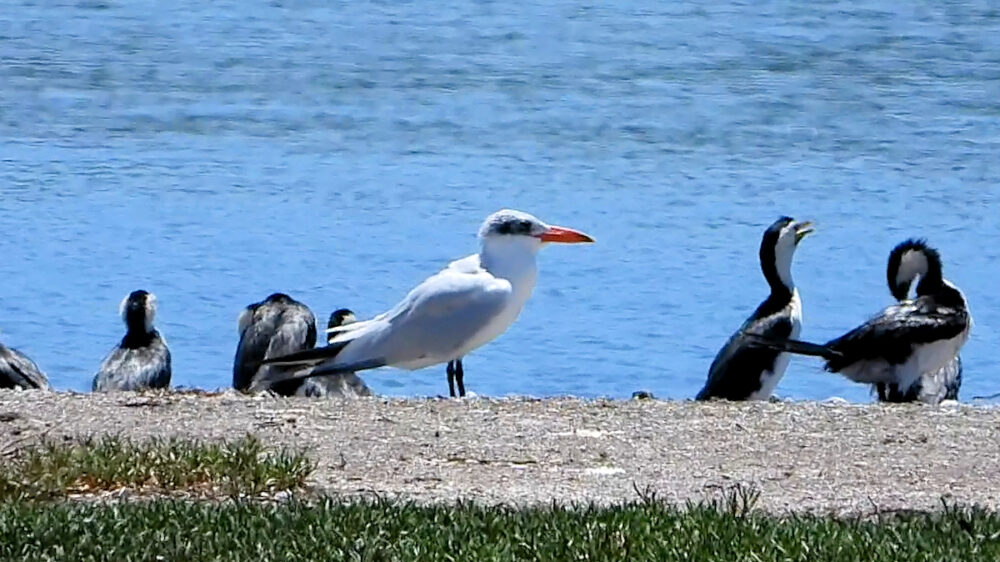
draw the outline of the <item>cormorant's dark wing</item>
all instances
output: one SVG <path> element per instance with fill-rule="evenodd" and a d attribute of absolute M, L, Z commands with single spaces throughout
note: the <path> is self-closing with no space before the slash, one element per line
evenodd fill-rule
<path fill-rule="evenodd" d="M 247 390 L 256 375 L 263 361 L 312 348 L 315 344 L 317 336 L 314 316 L 305 305 L 276 307 L 268 304 L 263 304 L 248 312 L 253 316 L 240 322 L 243 327 L 234 362 L 233 387 L 242 390 Z"/>
<path fill-rule="evenodd" d="M 791 335 L 792 327 L 791 319 L 786 315 L 774 315 L 769 317 L 759 318 L 752 317 L 732 336 L 718 353 L 711 365 L 707 382 L 696 398 L 702 400 L 721 398 L 732 400 L 745 400 L 754 392 L 760 389 L 761 373 L 771 368 L 780 351 L 759 345 L 752 345 L 750 334 L 755 334 L 770 340 L 785 340 Z"/>
<path fill-rule="evenodd" d="M 844 335 L 827 343 L 827 347 L 841 355 L 827 359 L 827 369 L 835 373 L 858 361 L 882 358 L 893 364 L 902 364 L 910 356 L 914 345 L 950 339 L 959 335 L 968 328 L 969 318 L 965 309 L 937 306 L 931 298 L 922 297 L 916 300 L 903 302 L 888 307 L 878 315 Z"/>
<path fill-rule="evenodd" d="M 241 328 L 240 338 L 234 359 L 233 374 L 233 387 L 239 390 L 246 390 L 266 353 L 275 329 L 276 314 L 266 315 L 259 305 L 251 305 L 241 314 L 239 323 Z"/>
<path fill-rule="evenodd" d="M 19 351 L 9 348 L 0 344 L 0 388 L 49 389 L 49 384 L 47 378 L 32 360 Z"/>
<path fill-rule="evenodd" d="M 93 391 L 107 391 L 111 390 L 130 391 L 154 388 L 166 388 L 169 384 L 171 376 L 171 356 L 166 344 L 157 332 L 147 347 L 129 348 L 118 346 L 105 358 L 93 380 Z"/>

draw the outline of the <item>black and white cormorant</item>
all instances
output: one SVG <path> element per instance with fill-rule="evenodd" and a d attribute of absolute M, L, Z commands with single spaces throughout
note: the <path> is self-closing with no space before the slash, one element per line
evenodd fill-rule
<path fill-rule="evenodd" d="M 283 396 L 366 396 L 371 394 L 360 378 L 338 375 L 311 379 L 296 379 L 265 384 L 254 384 L 266 378 L 271 367 L 260 364 L 267 359 L 314 348 L 317 340 L 316 318 L 308 307 L 283 293 L 274 293 L 261 302 L 248 305 L 240 315 L 238 322 L 240 339 L 234 360 L 233 373 L 233 385 L 237 390 L 246 391 L 269 390 Z M 352 318 L 352 314 L 345 309 L 346 313 L 334 314 L 342 321 Z"/>
<path fill-rule="evenodd" d="M 874 385 L 881 383 L 909 390 L 926 373 L 934 373 L 955 361 L 961 348 L 968 338 L 972 323 L 965 297 L 957 287 L 943 278 L 941 260 L 938 252 L 921 240 L 911 239 L 900 244 L 893 251 L 901 263 L 888 267 L 897 273 L 890 281 L 893 295 L 902 301 L 887 308 L 866 322 L 842 336 L 821 345 L 793 340 L 780 341 L 776 338 L 759 338 L 759 343 L 770 348 L 823 357 L 828 371 L 839 373 L 856 382 Z M 915 299 L 906 300 L 910 285 L 919 276 Z"/>
<path fill-rule="evenodd" d="M 357 322 L 356 316 L 352 310 L 344 308 L 333 311 L 328 319 L 326 335 L 327 333 L 327 345 L 332 344 L 337 335 L 333 331 L 333 330 L 342 326 L 346 326 Z"/>
<path fill-rule="evenodd" d="M 921 402 L 929 404 L 937 404 L 944 400 L 957 400 L 962 380 L 962 364 L 960 355 L 941 368 L 933 371 L 922 373 L 918 380 L 907 388 L 902 388 L 894 383 L 876 383 L 875 392 L 879 400 L 885 402 Z M 914 247 L 913 240 L 895 247 L 888 258 L 887 279 L 890 290 L 899 303 L 908 300 L 914 274 L 911 267 L 905 269 L 903 264 L 909 264 L 913 255 L 906 256 Z"/>
<path fill-rule="evenodd" d="M 352 372 L 301 379 L 302 383 L 299 389 L 298 395 L 319 397 L 328 396 L 359 397 L 375 396 L 374 394 L 359 376 Z M 328 330 L 356 322 L 356 315 L 349 309 L 339 309 L 330 314 L 327 325 Z M 331 332 L 328 336 L 328 346 L 335 336 Z"/>
<path fill-rule="evenodd" d="M 20 351 L 10 348 L 0 343 L 0 388 L 43 389 L 47 391 L 50 387 L 46 376 L 33 361 Z"/>
<path fill-rule="evenodd" d="M 169 385 L 171 377 L 171 356 L 165 341 L 154 327 L 154 320 L 156 312 L 156 299 L 153 294 L 143 290 L 138 290 L 133 292 L 124 299 L 120 307 L 120 314 L 127 328 L 125 335 L 118 346 L 113 349 L 103 361 L 93 381 L 93 391 L 130 391 L 157 388 L 165 388 Z"/>
<path fill-rule="evenodd" d="M 791 274 L 792 259 L 798 243 L 813 230 L 811 221 L 796 221 L 789 217 L 781 217 L 766 230 L 763 236 L 759 252 L 761 268 L 770 288 L 770 294 L 719 351 L 710 367 L 707 382 L 697 396 L 698 401 L 716 398 L 732 400 L 768 400 L 787 368 L 790 358 L 788 353 L 753 345 L 748 338 L 751 333 L 778 339 L 796 338 L 801 330 L 801 302 Z"/>

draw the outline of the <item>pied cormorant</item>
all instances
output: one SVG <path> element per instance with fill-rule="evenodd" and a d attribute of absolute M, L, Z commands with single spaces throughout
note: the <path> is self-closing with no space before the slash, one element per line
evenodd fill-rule
<path fill-rule="evenodd" d="M 763 236 L 759 253 L 761 268 L 770 288 L 770 294 L 730 338 L 711 364 L 706 384 L 697 396 L 698 401 L 716 398 L 732 400 L 768 400 L 788 366 L 790 354 L 754 345 L 747 340 L 750 333 L 776 339 L 796 338 L 801 330 L 801 301 L 791 275 L 792 258 L 799 242 L 814 229 L 809 221 L 796 221 L 789 217 L 781 217 L 766 230 Z"/>
<path fill-rule="evenodd" d="M 921 402 L 929 404 L 937 404 L 944 400 L 957 400 L 962 380 L 963 367 L 960 355 L 956 356 L 953 360 L 939 369 L 921 374 L 918 380 L 907 388 L 902 388 L 894 383 L 876 383 L 875 392 L 879 400 L 885 402 Z M 888 258 L 887 279 L 890 290 L 899 303 L 908 300 L 910 287 L 913 281 L 912 267 L 903 268 L 914 255 L 908 253 L 915 248 L 912 240 L 895 247 Z"/>
<path fill-rule="evenodd" d="M 43 389 L 47 391 L 50 387 L 46 376 L 33 361 L 20 351 L 10 348 L 0 343 L 0 388 Z"/>
<path fill-rule="evenodd" d="M 165 341 L 154 327 L 154 320 L 156 313 L 156 299 L 153 294 L 143 290 L 136 290 L 126 297 L 120 305 L 120 314 L 127 328 L 126 334 L 118 345 L 105 358 L 93 380 L 93 391 L 131 391 L 155 388 L 167 388 L 171 379 L 171 356 Z"/>

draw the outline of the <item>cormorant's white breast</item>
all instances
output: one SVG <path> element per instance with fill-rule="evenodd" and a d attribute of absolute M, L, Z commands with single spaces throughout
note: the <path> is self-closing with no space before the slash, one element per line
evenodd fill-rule
<path fill-rule="evenodd" d="M 937 404 L 944 400 L 957 400 L 962 380 L 963 367 L 960 356 L 956 357 L 942 368 L 921 373 L 918 379 L 908 387 L 901 387 L 895 383 L 876 383 L 874 390 L 880 402 L 921 402 L 931 404 Z M 903 302 L 909 299 L 909 293 L 913 280 L 920 276 L 930 266 L 922 248 L 926 248 L 926 244 L 918 241 L 910 240 L 896 246 L 890 254 L 887 267 L 887 281 L 891 292 L 898 302 Z"/>

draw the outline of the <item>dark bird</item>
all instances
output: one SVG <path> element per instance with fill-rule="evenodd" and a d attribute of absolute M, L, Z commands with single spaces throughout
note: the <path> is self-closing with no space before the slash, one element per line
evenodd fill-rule
<path fill-rule="evenodd" d="M 336 337 L 336 334 L 332 332 L 334 329 L 357 322 L 355 314 L 349 309 L 339 309 L 330 314 L 327 325 L 327 344 L 330 345 Z"/>
<path fill-rule="evenodd" d="M 32 360 L 18 350 L 7 347 L 0 342 L 0 388 L 42 389 L 46 390 L 50 389 L 47 377 Z"/>
<path fill-rule="evenodd" d="M 261 364 L 267 359 L 314 348 L 317 338 L 315 317 L 308 307 L 285 294 L 276 293 L 269 296 L 262 302 L 251 304 L 241 314 L 238 320 L 240 339 L 234 360 L 233 375 L 233 387 L 244 392 L 250 391 L 269 390 L 283 396 L 309 396 L 316 397 L 339 396 L 367 396 L 372 394 L 361 380 L 352 373 L 322 377 L 315 380 L 296 379 L 265 384 L 254 385 L 267 375 L 271 367 Z M 333 313 L 339 322 L 349 322 L 354 316 L 345 309 Z"/>
<path fill-rule="evenodd" d="M 923 240 L 910 239 L 898 245 L 890 255 L 890 260 L 899 259 L 898 265 L 890 264 L 889 269 L 897 272 L 889 281 L 893 295 L 900 301 L 844 335 L 821 345 L 790 339 L 782 341 L 773 337 L 756 338 L 758 344 L 769 348 L 822 357 L 826 360 L 826 370 L 839 373 L 856 382 L 874 385 L 881 383 L 900 389 L 910 389 L 924 374 L 936 372 L 955 360 L 968 338 L 972 322 L 965 297 L 957 287 L 943 278 L 940 255 Z M 919 277 L 915 299 L 906 300 L 911 284 Z"/>
<path fill-rule="evenodd" d="M 876 383 L 875 392 L 881 402 L 921 402 L 929 404 L 937 404 L 944 400 L 957 400 L 962 380 L 963 369 L 960 355 L 941 368 L 933 371 L 922 373 L 915 383 L 904 389 L 894 383 Z M 904 262 L 903 256 L 912 248 L 912 244 L 900 244 L 890 254 L 887 270 L 887 279 L 890 290 L 899 302 L 905 302 L 909 297 L 909 288 L 912 282 L 906 283 L 905 278 L 908 273 L 902 270 Z"/>
<path fill-rule="evenodd" d="M 333 396 L 350 397 L 363 397 L 374 396 L 374 394 L 359 376 L 352 372 L 346 372 L 341 374 L 337 374 L 299 379 L 302 381 L 298 394 L 303 396 L 318 397 L 329 397 Z M 328 321 L 327 328 L 332 329 L 347 325 L 356 322 L 355 314 L 350 309 L 339 309 L 331 313 Z M 330 334 L 328 339 L 333 339 L 334 335 Z"/>
<path fill-rule="evenodd" d="M 130 391 L 168 387 L 171 379 L 171 356 L 165 341 L 154 327 L 154 320 L 156 313 L 156 299 L 153 294 L 143 290 L 136 290 L 124 299 L 120 307 L 120 314 L 127 328 L 126 333 L 119 345 L 115 347 L 103 361 L 93 381 L 93 391 Z"/>
<path fill-rule="evenodd" d="M 754 345 L 749 337 L 753 334 L 781 340 L 797 337 L 800 332 L 802 311 L 800 297 L 792 279 L 791 268 L 793 256 L 799 242 L 814 229 L 809 221 L 798 222 L 789 217 L 781 217 L 764 232 L 759 252 L 761 269 L 770 289 L 770 294 L 732 336 L 718 353 L 710 367 L 707 382 L 696 398 L 702 400 L 717 398 L 732 400 L 768 400 L 784 373 L 790 360 L 788 353 Z"/>

